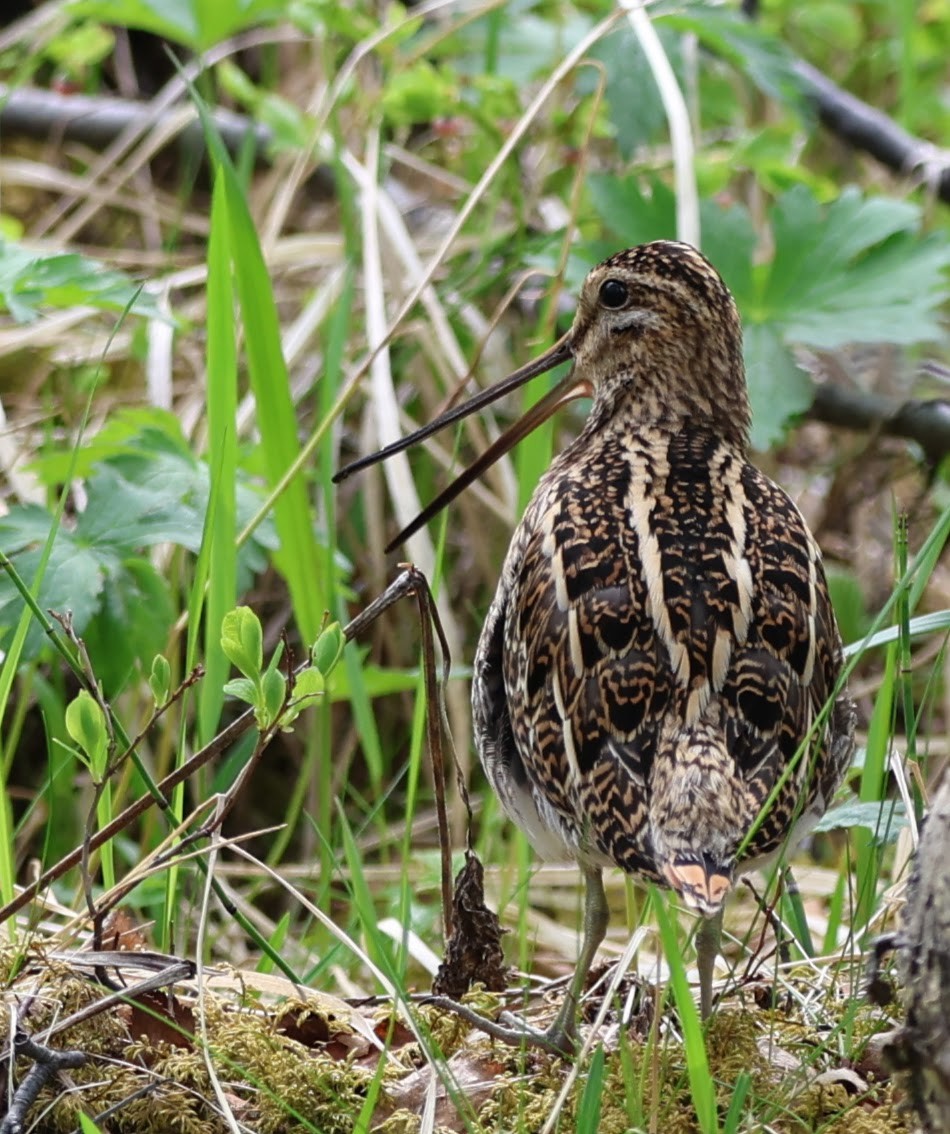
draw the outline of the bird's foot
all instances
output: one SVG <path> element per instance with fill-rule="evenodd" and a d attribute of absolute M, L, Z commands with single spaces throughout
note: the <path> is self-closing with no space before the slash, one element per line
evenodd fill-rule
<path fill-rule="evenodd" d="M 510 1012 L 502 1012 L 496 1021 L 486 1017 L 467 1005 L 456 1001 L 446 996 L 431 996 L 424 1003 L 452 1012 L 489 1036 L 513 1047 L 532 1046 L 563 1058 L 572 1058 L 576 1053 L 576 1038 L 558 1017 L 550 1028 L 543 1031 L 535 1028 L 520 1016 Z"/>

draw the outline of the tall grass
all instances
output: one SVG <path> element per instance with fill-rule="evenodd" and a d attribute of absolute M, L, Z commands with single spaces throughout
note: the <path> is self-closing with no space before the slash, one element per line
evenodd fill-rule
<path fill-rule="evenodd" d="M 373 474 L 341 491 L 331 483 L 342 454 L 373 444 L 374 391 L 366 377 L 376 363 L 366 344 L 387 355 L 398 432 L 429 418 L 461 382 L 469 357 L 484 357 L 486 372 L 524 361 L 563 328 L 563 281 L 577 238 L 600 234 L 586 194 L 590 164 L 616 165 L 602 66 L 583 89 L 571 86 L 576 66 L 617 21 L 611 10 L 597 26 L 571 8 L 575 23 L 532 98 L 502 132 L 480 134 L 477 113 L 465 118 L 458 146 L 418 140 L 412 129 L 390 118 L 400 77 L 398 42 L 418 28 L 414 12 L 353 41 L 347 59 L 330 36 L 314 49 L 287 44 L 302 71 L 314 64 L 311 117 L 294 120 L 290 156 L 245 178 L 215 141 L 210 206 L 183 205 L 182 247 L 160 270 L 183 313 L 177 332 L 183 360 L 203 332 L 204 360 L 180 409 L 195 451 L 207 458 L 211 491 L 199 549 L 153 552 L 173 582 L 177 621 L 165 651 L 177 680 L 200 663 L 206 672 L 139 740 L 140 768 L 121 768 L 99 800 L 98 829 L 214 737 L 237 711 L 223 689 L 230 670 L 220 644 L 221 619 L 241 600 L 261 609 L 268 656 L 286 635 L 299 663 L 329 614 L 344 623 L 391 579 L 396 565 L 381 552 L 401 506 L 398 484 Z M 159 921 L 155 944 L 186 953 L 203 940 L 207 954 L 351 994 L 386 994 L 449 1094 L 465 1094 L 410 995 L 431 976 L 412 949 L 413 934 L 439 950 L 441 915 L 418 628 L 409 609 L 392 611 L 364 640 L 349 644 L 323 698 L 263 758 L 227 833 L 267 827 L 249 846 L 218 847 L 206 903 L 198 908 L 203 865 L 171 856 L 157 878 L 134 872 L 169 841 L 183 840 L 209 795 L 229 792 L 252 757 L 253 740 L 236 743 L 141 823 L 110 843 L 113 864 L 93 878 L 95 897 L 130 877 L 138 882 L 123 899 L 141 922 Z M 900 528 L 893 589 L 864 640 L 850 644 L 849 665 L 870 714 L 856 779 L 859 802 L 880 807 L 881 823 L 822 836 L 820 882 L 799 895 L 769 878 L 762 900 L 770 917 L 740 896 L 744 930 L 727 923 L 731 975 L 721 1012 L 750 1003 L 744 985 L 763 975 L 821 1038 L 801 1059 L 803 1078 L 866 1030 L 860 1007 L 840 1007 L 861 960 L 861 944 L 890 910 L 882 898 L 902 867 L 883 831 L 894 786 L 893 756 L 927 759 L 925 712 L 944 685 L 939 657 L 921 682 L 915 645 L 950 628 L 948 611 L 917 613 L 933 585 L 950 525 L 950 510 L 935 518 L 918 551 Z M 609 879 L 612 903 L 619 912 L 603 956 L 617 958 L 625 939 L 656 925 L 662 949 L 642 950 L 645 969 L 663 952 L 669 974 L 645 1039 L 620 1032 L 616 1051 L 598 1048 L 545 1124 L 591 1134 L 617 1100 L 604 1086 L 622 1081 L 627 1115 L 634 1128 L 660 1128 L 678 1099 L 690 1098 L 701 1131 L 752 1130 L 792 1114 L 788 1096 L 768 1097 L 749 1070 L 718 1083 L 692 998 L 690 920 L 659 894 L 649 901 Z M 0 808 L 0 900 L 12 900 L 23 855 L 58 858 L 78 840 L 81 823 L 58 822 L 62 809 L 90 799 L 88 772 L 62 744 L 71 686 L 60 657 L 21 665 L 26 632 L 43 611 L 27 604 L 7 640 L 0 676 L 4 793 Z M 511 529 L 567 428 L 557 419 L 525 441 L 497 476 L 458 502 L 421 542 L 457 650 L 448 695 L 462 765 L 468 768 L 465 673 Z M 541 870 L 474 769 L 477 849 L 487 862 L 489 901 L 502 909 L 509 958 L 543 991 L 542 971 L 563 975 L 574 961 L 580 900 L 572 884 Z M 487 12 L 480 50 L 486 81 L 465 96 L 503 96 L 510 11 L 499 4 Z M 431 228 L 408 225 L 394 205 L 386 179 L 409 171 L 443 210 Z M 439 443 L 408 461 L 404 486 L 425 501 L 451 476 L 452 443 Z M 537 312 L 509 311 L 498 329 L 487 315 L 527 265 L 543 262 L 547 280 Z M 271 515 L 281 544 L 247 596 L 237 593 L 241 553 Z M 138 670 L 112 708 L 134 735 L 149 721 L 147 674 Z M 43 714 L 48 765 L 42 786 L 19 780 L 36 704 Z M 357 1130 L 369 1130 L 387 1082 L 387 1049 L 362 1105 L 351 1116 Z M 329 150 L 334 214 L 317 230 L 324 206 L 306 177 Z M 509 409 L 466 425 L 453 442 L 462 456 L 480 447 Z M 241 527 L 236 482 L 251 471 L 262 490 L 259 511 Z M 563 167 L 539 188 L 521 175 L 538 151 Z M 134 369 L 136 343 L 101 348 L 103 368 Z M 85 408 L 69 440 L 74 458 L 61 480 L 69 486 L 88 437 Z M 538 236 L 538 218 L 549 195 L 558 197 L 561 230 Z M 72 869 L 47 897 L 79 907 L 80 882 Z M 69 513 L 66 489 L 56 496 L 46 556 Z M 471 14 L 444 14 L 437 35 L 464 37 Z M 110 414 L 102 386 L 93 383 L 88 412 L 96 427 Z M 638 160 L 668 175 L 666 150 L 644 143 Z M 517 1131 L 541 1128 L 529 1115 L 535 1083 L 525 1082 Z M 779 1046 L 789 1042 L 774 1011 L 763 1025 Z M 402 929 L 394 939 L 378 923 L 393 911 Z M 63 443 L 53 430 L 34 441 L 41 452 Z M 901 82 L 908 94 L 906 3 Z M 34 793 L 15 821 L 14 792 Z M 524 392 L 524 403 L 542 393 L 546 378 Z M 624 1012 L 618 991 L 604 1013 Z M 35 597 L 46 557 L 37 578 L 22 581 Z M 161 262 L 152 248 L 141 265 Z"/>

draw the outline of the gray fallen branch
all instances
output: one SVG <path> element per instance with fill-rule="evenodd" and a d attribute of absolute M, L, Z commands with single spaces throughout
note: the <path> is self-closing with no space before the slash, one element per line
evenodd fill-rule
<path fill-rule="evenodd" d="M 883 434 L 916 442 L 920 446 L 929 462 L 935 464 L 950 452 L 950 400 L 938 399 L 902 401 L 827 382 L 816 385 L 812 404 L 807 415 L 810 419 L 849 429 Z"/>
<path fill-rule="evenodd" d="M 154 113 L 150 104 L 117 97 L 77 94 L 66 94 L 30 87 L 10 88 L 0 82 L 0 132 L 37 138 L 75 141 L 95 149 L 103 149 L 133 125 L 143 132 L 152 124 Z M 211 114 L 226 147 L 233 155 L 251 141 L 256 155 L 263 153 L 274 138 L 271 129 L 242 115 L 218 108 Z M 205 146 L 202 127 L 194 107 L 183 103 L 185 109 L 179 139 L 182 144 L 203 151 Z M 166 120 L 170 112 L 165 112 L 162 120 Z"/>
<path fill-rule="evenodd" d="M 820 71 L 803 60 L 797 60 L 793 67 L 815 109 L 822 124 L 831 132 L 854 147 L 870 154 L 887 167 L 900 174 L 919 177 L 943 202 L 950 203 L 950 151 L 911 135 L 887 115 L 838 86 Z"/>

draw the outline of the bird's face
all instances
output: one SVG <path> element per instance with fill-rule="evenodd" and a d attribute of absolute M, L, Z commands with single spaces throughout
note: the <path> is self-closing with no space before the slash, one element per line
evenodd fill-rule
<path fill-rule="evenodd" d="M 670 241 L 659 241 L 617 253 L 594 268 L 585 281 L 569 339 L 575 374 L 585 374 L 592 385 L 594 398 L 613 408 L 625 400 L 631 412 L 646 420 L 707 417 L 724 418 L 729 425 L 726 436 L 748 429 L 748 411 L 742 357 L 741 323 L 733 297 L 712 265 L 690 245 Z"/>

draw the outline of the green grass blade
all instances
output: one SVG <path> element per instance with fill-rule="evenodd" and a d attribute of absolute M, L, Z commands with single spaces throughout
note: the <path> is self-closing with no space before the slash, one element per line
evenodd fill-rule
<path fill-rule="evenodd" d="M 682 1030 L 689 1082 L 700 1131 L 704 1134 L 720 1134 L 715 1091 L 709 1067 L 700 1017 L 688 982 L 677 937 L 675 921 L 669 910 L 666 895 L 652 886 L 651 891 L 665 959 L 670 971 L 670 983 Z"/>
<path fill-rule="evenodd" d="M 230 666 L 221 648 L 221 627 L 225 614 L 237 605 L 236 584 L 237 571 L 236 554 L 237 521 L 236 510 L 237 452 L 236 419 L 237 400 L 236 377 L 237 362 L 233 318 L 234 301 L 227 211 L 222 178 L 219 174 L 214 184 L 208 253 L 207 322 L 207 401 L 210 475 L 209 518 L 204 534 L 209 541 L 207 608 L 204 623 L 204 661 L 206 676 L 200 687 L 198 703 L 198 745 L 208 744 L 219 722 Z"/>
<path fill-rule="evenodd" d="M 235 281 L 245 332 L 245 344 L 248 372 L 255 399 L 265 471 L 270 488 L 274 491 L 299 453 L 295 410 L 291 395 L 289 377 L 281 349 L 280 326 L 271 283 L 244 194 L 229 160 L 220 161 L 217 174 L 222 178 L 227 204 Z M 297 475 L 285 483 L 273 502 L 280 547 L 274 558 L 287 582 L 297 622 L 304 641 L 313 642 L 320 631 L 327 592 L 324 558 L 314 537 L 310 503 L 303 478 Z"/>
<path fill-rule="evenodd" d="M 603 1047 L 598 1047 L 594 1053 L 588 1070 L 586 1083 L 578 1105 L 576 1130 L 578 1134 L 597 1134 L 600 1120 L 605 1063 L 605 1056 Z"/>

